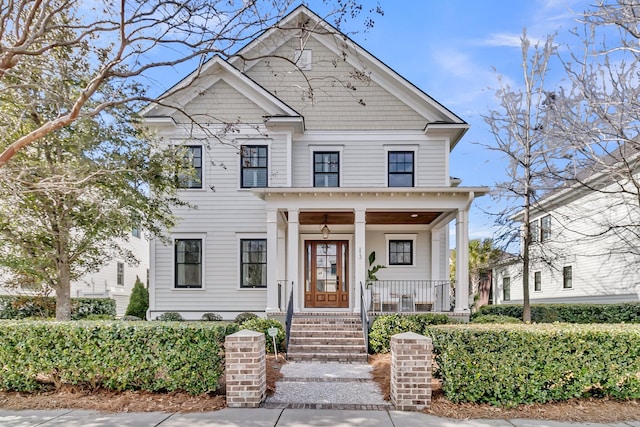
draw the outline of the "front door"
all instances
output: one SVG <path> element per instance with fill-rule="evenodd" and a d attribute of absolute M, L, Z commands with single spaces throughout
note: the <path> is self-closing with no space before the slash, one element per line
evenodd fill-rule
<path fill-rule="evenodd" d="M 349 308 L 348 279 L 348 241 L 306 241 L 305 280 L 305 308 Z"/>

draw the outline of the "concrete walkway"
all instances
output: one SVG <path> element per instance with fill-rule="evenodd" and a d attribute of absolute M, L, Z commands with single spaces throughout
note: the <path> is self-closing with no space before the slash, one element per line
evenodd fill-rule
<path fill-rule="evenodd" d="M 566 427 L 572 426 L 605 427 L 640 427 L 640 422 L 632 422 L 604 424 L 582 423 L 567 423 L 539 420 L 455 420 L 426 415 L 421 413 L 392 411 L 281 409 L 232 409 L 228 408 L 219 411 L 202 413 L 176 414 L 154 412 L 148 413 L 102 413 L 78 410 L 34 411 L 0 411 L 0 427 L 51 427 L 55 426 L 76 427 L 257 427 L 453 427 Z"/>

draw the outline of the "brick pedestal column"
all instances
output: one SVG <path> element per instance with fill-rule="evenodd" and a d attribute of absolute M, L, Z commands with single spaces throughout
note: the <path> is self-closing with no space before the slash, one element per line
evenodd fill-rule
<path fill-rule="evenodd" d="M 432 342 L 430 338 L 411 332 L 391 336 L 391 400 L 397 410 L 412 411 L 421 411 L 430 405 L 431 396 L 432 358 Z"/>
<path fill-rule="evenodd" d="M 225 338 L 226 399 L 228 407 L 237 407 L 252 408 L 259 407 L 266 395 L 266 367 L 265 334 L 248 330 L 242 330 Z"/>

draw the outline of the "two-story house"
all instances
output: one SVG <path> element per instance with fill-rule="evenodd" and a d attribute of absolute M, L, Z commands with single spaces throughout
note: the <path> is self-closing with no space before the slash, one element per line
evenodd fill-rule
<path fill-rule="evenodd" d="M 184 147 L 196 173 L 182 179 L 181 197 L 198 208 L 176 210 L 181 222 L 171 231 L 171 245 L 157 239 L 151 242 L 150 319 L 170 310 L 181 313 L 187 319 L 200 319 L 203 313 L 214 312 L 229 320 L 239 313 L 282 314 L 290 300 L 295 312 L 359 311 L 363 302 L 369 310 L 449 311 L 449 226 L 455 221 L 457 256 L 454 311 L 468 312 L 468 213 L 474 198 L 486 194 L 487 187 L 462 187 L 457 179 L 451 178 L 449 156 L 469 127 L 467 123 L 302 5 L 230 58 L 213 57 L 205 65 L 179 83 L 163 106 L 151 106 L 143 113 L 147 124 L 168 144 Z M 375 265 L 382 265 L 373 284 L 368 280 L 369 260 L 375 252 Z"/>

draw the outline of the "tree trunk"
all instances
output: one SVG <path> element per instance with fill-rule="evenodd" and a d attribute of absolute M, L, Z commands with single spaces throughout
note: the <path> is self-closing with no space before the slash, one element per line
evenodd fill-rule
<path fill-rule="evenodd" d="M 56 292 L 56 320 L 61 321 L 66 321 L 71 320 L 71 306 L 70 283 L 69 264 L 59 263 L 58 268 L 58 284 L 55 290 Z"/>

